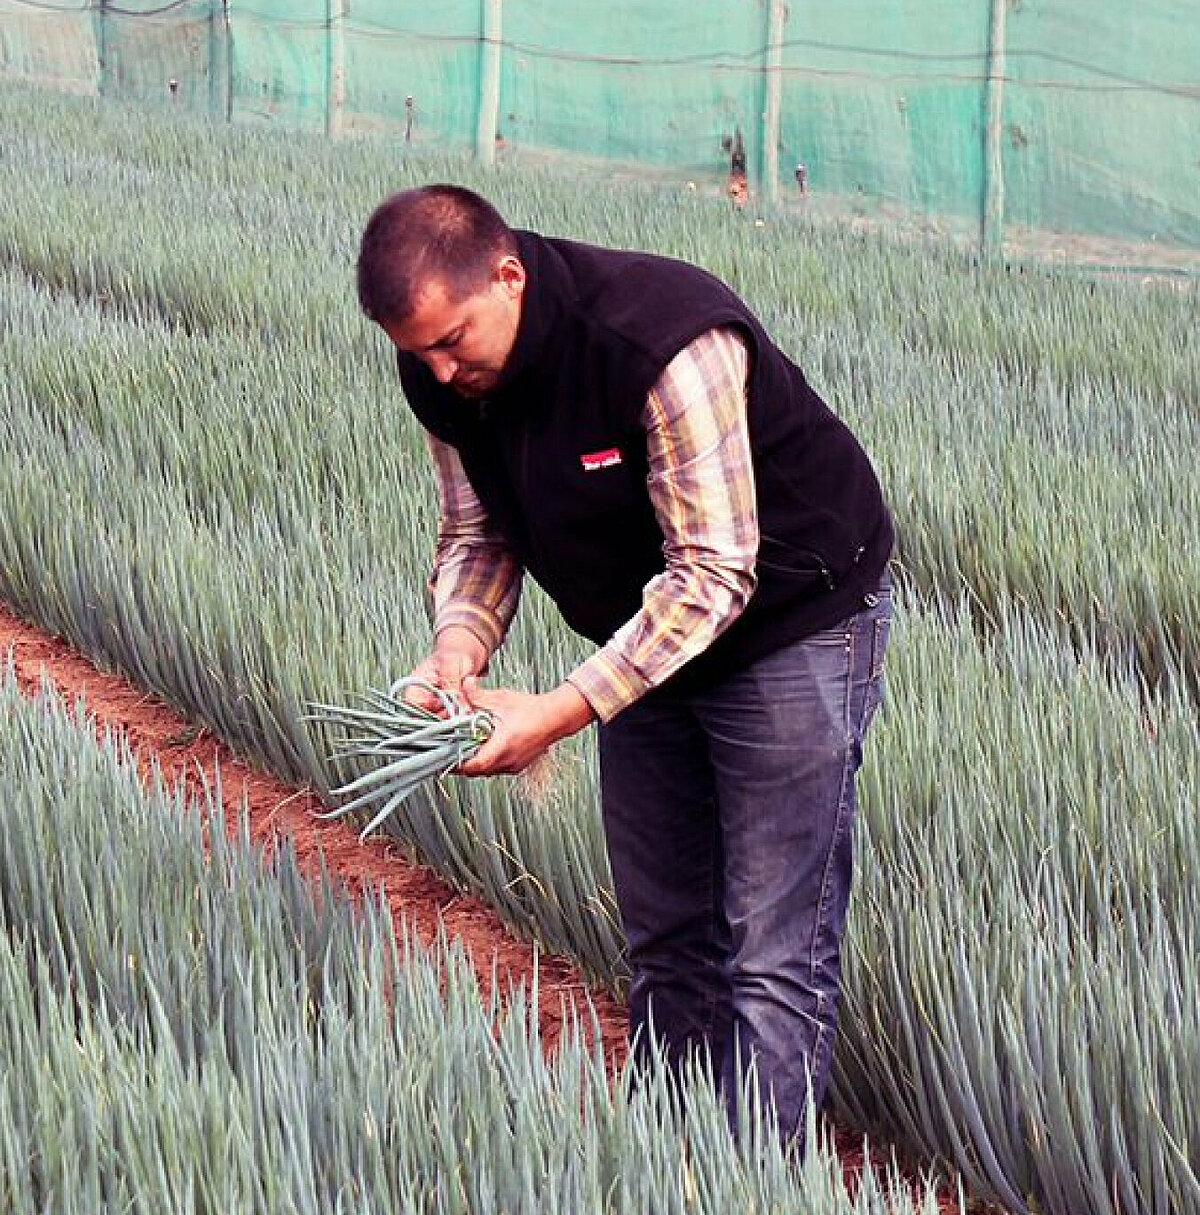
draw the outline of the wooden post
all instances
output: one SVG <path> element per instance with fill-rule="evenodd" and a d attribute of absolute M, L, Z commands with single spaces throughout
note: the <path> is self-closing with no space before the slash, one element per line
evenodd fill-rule
<path fill-rule="evenodd" d="M 980 233 L 981 253 L 986 256 L 999 253 L 1003 247 L 1004 232 L 1003 127 L 1003 108 L 1006 67 L 1007 19 L 1008 0 L 991 0 L 991 14 L 986 92 L 986 117 L 984 156 L 984 191 Z"/>
<path fill-rule="evenodd" d="M 485 166 L 494 165 L 496 143 L 499 127 L 502 44 L 502 0 L 481 0 L 481 47 L 478 120 L 475 145 L 476 159 Z"/>
<path fill-rule="evenodd" d="M 327 32 L 326 133 L 329 138 L 337 138 L 342 132 L 346 93 L 345 66 L 345 0 L 327 0 Z"/>
<path fill-rule="evenodd" d="M 773 207 L 779 202 L 779 149 L 781 134 L 782 106 L 782 46 L 787 16 L 785 0 L 768 0 L 768 25 L 764 59 L 764 97 L 760 167 L 761 185 L 765 201 Z"/>

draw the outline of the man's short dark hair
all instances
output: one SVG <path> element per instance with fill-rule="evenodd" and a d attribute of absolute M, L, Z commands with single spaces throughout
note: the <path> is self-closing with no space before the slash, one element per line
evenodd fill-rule
<path fill-rule="evenodd" d="M 357 291 L 363 312 L 374 322 L 403 322 L 411 315 L 421 290 L 431 281 L 440 280 L 456 302 L 487 285 L 498 259 L 518 252 L 516 240 L 505 220 L 485 198 L 465 188 L 448 184 L 434 184 L 400 192 L 387 199 L 370 217 L 363 234 L 357 266 Z"/>

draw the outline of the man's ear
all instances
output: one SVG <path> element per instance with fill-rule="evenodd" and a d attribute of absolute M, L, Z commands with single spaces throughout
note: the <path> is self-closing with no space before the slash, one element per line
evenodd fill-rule
<path fill-rule="evenodd" d="M 519 258 L 512 254 L 506 254 L 497 264 L 495 271 L 495 281 L 509 298 L 516 299 L 522 295 L 527 279 L 526 270 Z"/>

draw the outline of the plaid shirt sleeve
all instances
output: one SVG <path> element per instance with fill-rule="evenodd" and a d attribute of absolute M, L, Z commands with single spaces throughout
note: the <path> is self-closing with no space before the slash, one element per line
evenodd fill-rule
<path fill-rule="evenodd" d="M 650 497 L 664 537 L 665 570 L 645 586 L 642 608 L 600 649 L 567 677 L 605 722 L 704 650 L 739 616 L 753 592 L 759 538 L 754 478 L 746 413 L 748 352 L 736 330 L 710 330 L 684 348 L 667 367 L 649 394 L 643 416 L 648 442 Z"/>
<path fill-rule="evenodd" d="M 435 634 L 452 625 L 466 626 L 493 653 L 500 646 L 516 611 L 523 571 L 494 526 L 469 482 L 457 450 L 431 435 L 427 435 L 433 458 L 441 504 L 434 572 L 430 582 L 435 612 Z"/>

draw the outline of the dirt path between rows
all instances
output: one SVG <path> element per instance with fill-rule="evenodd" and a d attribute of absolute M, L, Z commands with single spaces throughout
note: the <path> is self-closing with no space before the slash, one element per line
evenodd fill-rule
<path fill-rule="evenodd" d="M 21 690 L 36 697 L 48 683 L 69 705 L 82 698 L 101 738 L 107 731 L 127 742 L 145 779 L 151 777 L 155 764 L 169 782 L 180 783 L 202 803 L 207 793 L 219 786 L 231 830 L 239 821 L 244 800 L 251 839 L 269 855 L 285 839 L 292 847 L 303 872 L 316 879 L 322 866 L 354 896 L 362 899 L 380 891 L 398 929 L 404 925 L 428 946 L 443 932 L 466 948 L 485 999 L 490 999 L 496 983 L 501 1001 L 520 986 L 532 993 L 536 966 L 540 1034 L 549 1054 L 555 1052 L 575 1014 L 591 1043 L 597 1032 L 611 1073 L 619 1071 L 627 1055 L 627 1011 L 608 992 L 589 986 L 577 968 L 565 959 L 536 951 L 531 944 L 517 940 L 495 911 L 478 898 L 461 893 L 431 869 L 413 861 L 394 842 L 378 836 L 360 842 L 356 828 L 339 821 L 322 822 L 313 815 L 324 807 L 310 790 L 293 788 L 251 767 L 227 745 L 121 677 L 105 674 L 62 641 L 24 622 L 0 604 L 0 661 L 11 661 Z M 859 1136 L 838 1130 L 837 1147 L 850 1185 L 862 1170 L 863 1154 Z M 938 1205 L 940 1213 L 960 1210 L 947 1193 Z"/>

